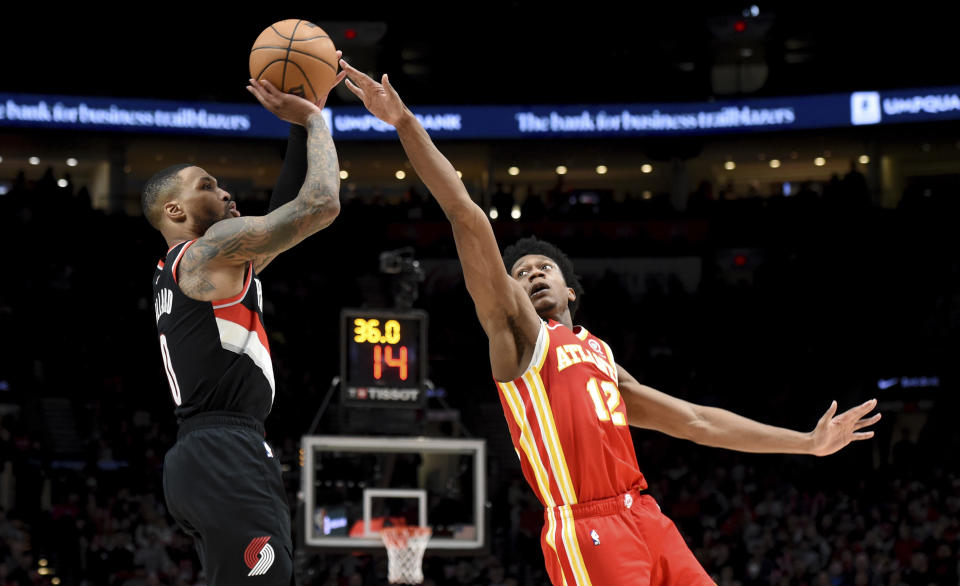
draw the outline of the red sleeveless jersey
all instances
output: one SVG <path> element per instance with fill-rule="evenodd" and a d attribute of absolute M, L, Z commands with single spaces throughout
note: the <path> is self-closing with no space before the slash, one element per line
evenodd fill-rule
<path fill-rule="evenodd" d="M 541 325 L 531 364 L 521 376 L 509 383 L 497 383 L 503 409 L 525 478 L 545 507 L 568 505 L 619 495 L 633 488 L 644 489 L 647 485 L 638 465 L 627 421 L 626 410 L 617 387 L 618 377 L 612 352 L 607 344 L 578 325 L 573 331 L 559 323 L 551 320 Z"/>

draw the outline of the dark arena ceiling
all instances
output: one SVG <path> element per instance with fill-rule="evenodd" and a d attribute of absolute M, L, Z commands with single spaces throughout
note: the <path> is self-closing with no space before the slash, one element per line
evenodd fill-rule
<path fill-rule="evenodd" d="M 328 29 L 347 57 L 365 70 L 388 73 L 409 104 L 642 102 L 704 100 L 714 97 L 808 94 L 870 89 L 958 84 L 954 16 L 943 8 L 857 3 L 710 3 L 709 8 L 681 3 L 621 3 L 604 1 L 575 4 L 489 1 L 453 3 L 344 3 L 324 9 L 314 4 L 261 11 L 220 3 L 218 8 L 162 4 L 126 5 L 124 13 L 112 6 L 8 12 L 3 20 L 4 75 L 0 92 L 11 92 L 247 102 L 252 99 L 245 91 L 248 51 L 259 32 L 272 22 L 291 17 L 309 19 Z M 345 103 L 351 96 L 340 91 L 329 103 Z"/>

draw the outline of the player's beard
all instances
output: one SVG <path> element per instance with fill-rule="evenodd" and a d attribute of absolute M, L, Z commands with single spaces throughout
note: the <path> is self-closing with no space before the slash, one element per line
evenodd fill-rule
<path fill-rule="evenodd" d="M 200 234 L 205 234 L 212 226 L 221 221 L 231 218 L 232 216 L 228 210 L 219 215 L 214 215 L 212 214 L 202 219 L 197 221 L 197 227 Z"/>

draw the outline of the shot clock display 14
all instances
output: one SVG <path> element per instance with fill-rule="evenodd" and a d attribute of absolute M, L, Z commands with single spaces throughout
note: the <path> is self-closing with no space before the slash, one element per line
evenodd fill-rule
<path fill-rule="evenodd" d="M 357 406 L 401 406 L 420 407 L 425 403 L 426 355 L 426 335 L 427 313 L 417 310 L 401 312 L 388 310 L 344 309 L 341 314 L 341 395 L 346 404 Z"/>

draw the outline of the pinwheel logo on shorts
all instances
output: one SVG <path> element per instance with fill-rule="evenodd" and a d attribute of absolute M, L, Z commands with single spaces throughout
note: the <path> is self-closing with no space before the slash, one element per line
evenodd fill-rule
<path fill-rule="evenodd" d="M 250 570 L 248 576 L 256 576 L 265 574 L 273 564 L 274 558 L 274 551 L 271 545 L 268 544 L 269 536 L 255 538 L 250 542 L 245 551 L 244 556 L 244 560 L 247 566 Z"/>

